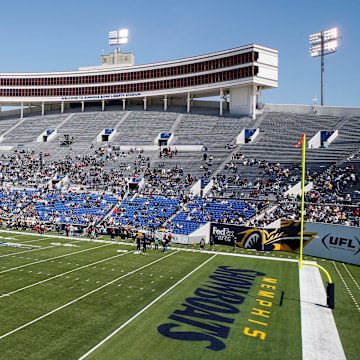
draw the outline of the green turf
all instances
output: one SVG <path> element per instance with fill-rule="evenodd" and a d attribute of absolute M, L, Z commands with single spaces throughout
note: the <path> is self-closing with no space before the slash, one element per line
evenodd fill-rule
<path fill-rule="evenodd" d="M 299 294 L 297 276 L 297 265 L 293 263 L 266 261 L 218 256 L 178 286 L 130 324 L 91 355 L 88 359 L 139 359 L 143 358 L 144 352 L 151 354 L 153 359 L 227 359 L 248 358 L 261 359 L 265 353 L 267 359 L 301 359 L 301 342 L 299 322 Z M 170 339 L 160 334 L 157 330 L 158 325 L 173 322 L 168 317 L 176 310 L 181 310 L 185 308 L 182 304 L 186 302 L 186 298 L 193 297 L 196 289 L 205 285 L 216 269 L 222 265 L 227 265 L 237 269 L 258 270 L 266 273 L 266 277 L 270 277 L 277 280 L 275 295 L 272 307 L 261 307 L 256 299 L 262 298 L 258 295 L 264 276 L 257 277 L 244 301 L 238 308 L 240 312 L 231 317 L 235 320 L 230 326 L 229 336 L 223 341 L 226 347 L 222 350 L 218 351 L 208 350 L 209 341 L 187 341 Z M 252 334 L 254 330 L 260 330 L 266 332 L 265 340 L 244 335 L 244 329 L 249 326 Z M 271 311 L 268 318 L 252 315 L 253 307 Z M 198 331 L 196 327 L 184 324 L 179 331 Z M 267 323 L 267 326 L 255 324 L 248 321 L 248 318 Z M 279 305 L 282 289 L 286 290 L 282 306 Z M 293 323 L 295 324 L 293 331 L 289 331 Z M 295 278 L 295 282 L 290 280 Z M 201 320 L 206 323 L 210 322 Z"/>
<path fill-rule="evenodd" d="M 326 260 L 321 262 L 321 264 L 329 273 L 334 283 L 335 293 L 335 308 L 333 311 L 335 321 L 345 353 L 347 360 L 354 360 L 359 359 L 360 348 L 360 344 L 358 340 L 360 319 L 360 307 L 356 307 L 355 303 L 351 296 L 353 296 L 358 305 L 360 305 L 360 290 L 359 286 L 360 282 L 360 267 L 353 265 L 345 264 Z M 326 284 L 327 280 L 326 276 L 322 273 L 323 283 Z M 353 280 L 345 269 L 347 268 L 353 278 Z M 345 283 L 348 288 L 345 287 Z"/>
<path fill-rule="evenodd" d="M 295 258 L 297 254 L 277 253 L 258 254 L 264 259 L 225 256 L 220 253 L 232 254 L 232 249 L 220 246 L 211 254 L 204 254 L 172 250 L 168 255 L 158 251 L 148 251 L 146 255 L 133 253 L 133 245 L 108 244 L 62 238 L 41 237 L 30 234 L 1 233 L 0 241 L 21 243 L 27 246 L 34 246 L 32 250 L 4 247 L 0 247 L 0 295 L 9 294 L 0 298 L 0 359 L 58 359 L 67 360 L 79 358 L 188 274 L 209 259 L 211 260 L 170 291 L 90 355 L 89 359 L 208 359 L 264 359 L 301 359 L 301 339 L 298 267 L 296 263 L 265 260 L 265 258 Z M 177 310 L 183 310 L 187 298 L 193 297 L 196 290 L 203 287 L 219 266 L 228 266 L 232 268 L 261 271 L 269 278 L 277 279 L 271 308 L 261 307 L 257 299 L 270 300 L 258 295 L 265 276 L 256 276 L 241 304 L 234 305 L 239 311 L 231 314 L 232 323 L 215 323 L 229 327 L 226 338 L 219 338 L 225 346 L 223 350 L 215 351 L 206 348 L 210 341 L 188 341 L 171 339 L 158 332 L 158 326 L 175 321 L 168 318 Z M 358 325 L 359 313 L 335 270 L 332 262 L 317 260 L 331 272 L 336 284 L 336 305 L 334 315 L 347 358 L 355 359 L 360 350 L 355 329 Z M 350 278 L 342 264 L 336 263 L 354 296 L 358 299 L 359 288 Z M 248 327 L 251 334 L 256 330 L 266 333 L 265 339 L 245 335 L 243 330 Z M 268 318 L 252 314 L 253 308 L 270 311 Z M 180 331 L 206 331 L 190 325 L 181 324 Z M 359 279 L 360 267 L 348 267 L 355 279 Z M 257 255 L 256 252 L 237 249 L 237 253 Z M 184 316 L 189 319 L 203 321 L 206 327 L 211 322 Z M 263 322 L 267 326 L 252 322 L 248 319 Z M 281 306 L 279 301 L 283 290 L 284 294 Z M 117 250 L 130 250 L 125 255 Z M 76 246 L 65 246 L 71 243 Z"/>

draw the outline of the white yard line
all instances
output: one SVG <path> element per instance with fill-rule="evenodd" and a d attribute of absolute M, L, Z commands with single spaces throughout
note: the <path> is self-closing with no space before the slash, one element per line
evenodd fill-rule
<path fill-rule="evenodd" d="M 41 241 L 49 240 L 53 240 L 54 242 L 53 238 L 47 237 L 48 238 L 44 238 L 35 240 L 36 239 L 26 241 L 22 241 L 14 242 L 14 244 L 20 244 L 18 245 L 25 244 Z M 39 249 L 33 249 L 22 252 L 14 252 L 10 254 L 2 255 L 0 257 L 4 257 L 14 255 L 20 254 L 26 252 L 27 252 L 44 249 L 52 247 L 55 247 L 55 245 L 50 245 L 52 246 L 37 248 Z M 74 240 L 76 241 L 67 242 L 71 244 L 72 243 L 80 242 L 82 240 Z M 34 245 L 34 247 L 40 247 L 40 245 Z M 31 244 L 30 244 L 27 246 L 31 246 Z M 63 244 L 67 244 L 65 243 L 60 243 Z"/>
<path fill-rule="evenodd" d="M 49 240 L 52 238 L 45 236 L 47 235 L 43 235 L 44 237 L 45 238 L 37 239 L 35 237 L 35 239 L 23 241 L 20 239 L 19 238 L 20 234 L 19 236 L 15 235 L 14 234 L 13 239 L 7 238 L 1 238 L 0 236 L 0 240 L 2 240 L 6 242 L 13 242 L 22 244 L 24 243 L 35 242 L 40 241 Z M 30 235 L 23 235 L 28 237 Z"/>
<path fill-rule="evenodd" d="M 55 309 L 29 322 L 11 331 L 0 336 L 0 340 L 14 333 L 47 317 L 65 308 L 94 293 L 110 285 L 111 285 L 117 281 L 122 279 L 136 272 L 154 264 L 167 258 L 168 257 L 173 255 L 177 253 L 178 252 L 174 252 L 141 267 L 126 274 L 107 283 L 81 296 Z"/>
<path fill-rule="evenodd" d="M 82 250 L 75 252 L 63 255 L 58 256 L 51 258 L 41 260 L 27 264 L 12 268 L 1 271 L 0 270 L 0 274 L 3 273 L 7 272 L 32 265 L 48 261 L 64 257 L 74 255 L 80 253 L 97 249 L 102 247 L 112 245 L 110 244 L 106 244 L 87 249 Z"/>
<path fill-rule="evenodd" d="M 14 235 L 13 234 L 14 238 L 25 237 L 23 236 L 28 236 L 31 234 L 26 234 L 22 233 L 21 235 Z M 3 229 L 2 231 L 4 231 Z"/>
<path fill-rule="evenodd" d="M 357 288 L 360 290 L 360 287 L 358 283 L 355 279 L 351 273 L 348 269 L 346 265 L 344 263 L 342 264 L 349 276 L 353 281 Z"/>
<path fill-rule="evenodd" d="M 215 254 L 210 258 L 208 259 L 181 279 L 176 283 L 159 296 L 149 304 L 146 306 L 131 318 L 114 331 L 99 343 L 78 359 L 78 360 L 82 360 L 92 353 L 101 346 L 107 341 L 120 331 L 131 322 L 149 308 L 174 288 L 206 264 L 216 256 L 216 254 Z"/>
<path fill-rule="evenodd" d="M 20 254 L 29 253 L 27 252 L 32 252 L 40 250 L 49 249 L 47 248 L 52 248 L 57 247 L 53 245 L 51 246 L 43 247 L 35 249 L 18 252 L 15 252 L 4 255 L 0 255 L 0 259 L 2 257 L 14 256 Z"/>
<path fill-rule="evenodd" d="M 20 243 L 28 243 L 41 241 L 48 240 L 52 240 L 52 238 L 46 237 L 45 238 L 39 239 L 34 239 L 22 242 Z"/>
<path fill-rule="evenodd" d="M 339 276 L 342 281 L 344 286 L 352 300 L 353 301 L 355 306 L 360 313 L 360 307 L 357 301 L 353 295 L 348 285 L 341 274 L 335 262 L 334 261 L 332 262 Z"/>
<path fill-rule="evenodd" d="M 68 274 L 89 267 L 112 259 L 117 258 L 130 253 L 134 251 L 129 251 L 131 252 L 124 253 L 117 255 L 104 259 L 85 265 L 68 271 L 54 276 L 43 280 L 13 291 L 5 294 L 0 295 L 0 299 L 2 297 L 9 296 L 24 290 L 38 285 Z"/>
<path fill-rule="evenodd" d="M 302 270 L 299 271 L 300 293 L 301 321 L 302 347 L 303 360 L 325 360 L 332 359 L 341 360 L 346 359 L 344 352 L 336 326 L 331 309 L 326 307 L 326 293 L 318 267 L 307 265 L 303 265 Z"/>

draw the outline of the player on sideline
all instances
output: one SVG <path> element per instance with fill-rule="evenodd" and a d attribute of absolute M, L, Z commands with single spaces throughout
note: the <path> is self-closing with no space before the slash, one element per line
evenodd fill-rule
<path fill-rule="evenodd" d="M 201 238 L 200 243 L 200 252 L 203 252 L 204 250 L 205 241 L 204 238 Z"/>

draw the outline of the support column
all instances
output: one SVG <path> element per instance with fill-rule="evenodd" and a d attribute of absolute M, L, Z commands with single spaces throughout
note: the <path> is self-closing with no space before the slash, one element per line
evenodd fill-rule
<path fill-rule="evenodd" d="M 147 100 L 146 96 L 143 100 L 144 104 L 144 110 L 147 110 Z"/>
<path fill-rule="evenodd" d="M 21 114 L 20 118 L 23 119 L 24 117 L 24 106 L 22 101 L 21 104 Z"/>
<path fill-rule="evenodd" d="M 189 92 L 187 95 L 187 113 L 190 113 L 190 103 L 191 97 Z"/>
<path fill-rule="evenodd" d="M 256 119 L 256 85 L 253 85 L 252 98 L 252 119 Z"/>
<path fill-rule="evenodd" d="M 106 110 L 105 109 L 105 100 L 102 100 L 102 111 Z"/>
<path fill-rule="evenodd" d="M 0 103 L 0 114 L 2 111 L 2 107 Z"/>
<path fill-rule="evenodd" d="M 164 102 L 164 110 L 166 113 L 167 110 L 168 100 L 166 94 L 163 100 Z"/>
<path fill-rule="evenodd" d="M 64 112 L 64 102 L 61 102 L 61 114 L 65 113 Z"/>
<path fill-rule="evenodd" d="M 45 114 L 45 106 L 44 102 L 42 102 L 41 107 L 42 111 L 41 112 L 43 117 Z"/>
<path fill-rule="evenodd" d="M 220 116 L 223 116 L 223 107 L 224 93 L 222 88 L 220 88 L 220 105 L 219 103 L 220 107 Z"/>
<path fill-rule="evenodd" d="M 259 89 L 259 110 L 262 110 L 262 91 L 263 87 L 261 86 Z"/>
<path fill-rule="evenodd" d="M 85 104 L 83 100 L 81 103 L 81 111 L 84 112 L 85 108 Z"/>
<path fill-rule="evenodd" d="M 28 112 L 28 114 L 31 114 L 31 103 L 29 103 Z"/>
<path fill-rule="evenodd" d="M 125 111 L 126 107 L 126 99 L 122 99 L 123 107 L 123 111 Z"/>

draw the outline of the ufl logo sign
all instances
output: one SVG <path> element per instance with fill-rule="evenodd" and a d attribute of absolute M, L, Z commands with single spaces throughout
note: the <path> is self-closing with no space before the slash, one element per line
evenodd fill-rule
<path fill-rule="evenodd" d="M 322 242 L 325 247 L 329 250 L 334 249 L 344 250 L 346 251 L 353 252 L 355 256 L 356 254 L 360 253 L 360 242 L 358 238 L 357 237 L 351 238 L 340 237 L 331 235 L 329 233 L 322 238 Z"/>

